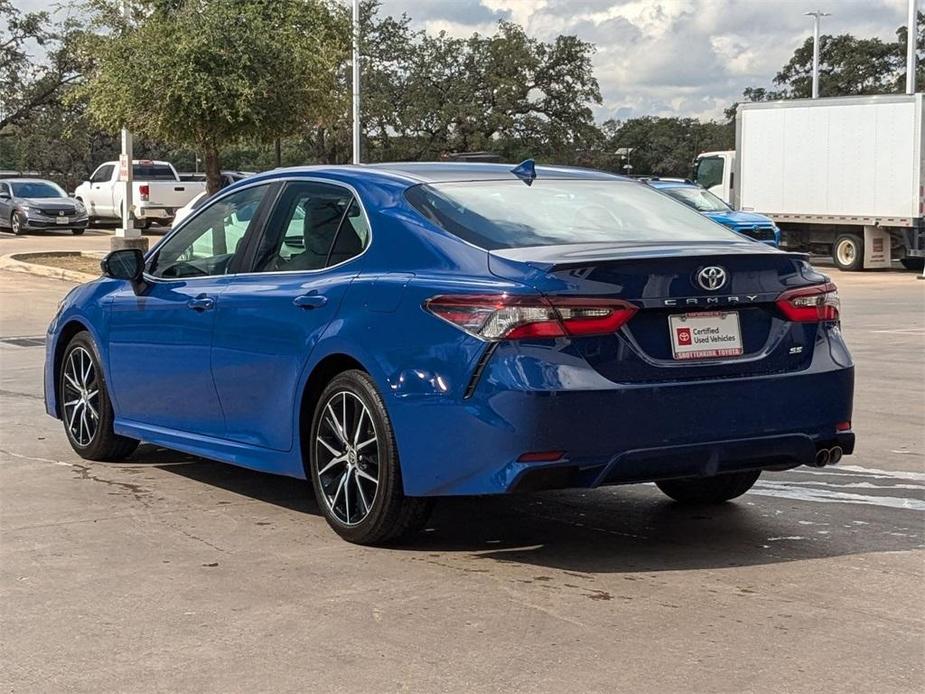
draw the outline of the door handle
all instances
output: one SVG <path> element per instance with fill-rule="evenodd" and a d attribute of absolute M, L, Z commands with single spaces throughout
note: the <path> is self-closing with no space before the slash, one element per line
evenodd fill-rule
<path fill-rule="evenodd" d="M 313 309 L 323 306 L 327 303 L 327 299 L 325 296 L 315 293 L 309 293 L 297 297 L 293 300 L 293 304 L 299 308 L 308 309 Z"/>
<path fill-rule="evenodd" d="M 212 309 L 214 306 L 214 299 L 207 296 L 199 296 L 189 300 L 187 304 L 188 307 L 199 312 L 201 312 Z"/>

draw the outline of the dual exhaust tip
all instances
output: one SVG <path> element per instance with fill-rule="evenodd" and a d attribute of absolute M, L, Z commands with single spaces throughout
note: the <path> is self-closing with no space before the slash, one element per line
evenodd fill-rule
<path fill-rule="evenodd" d="M 836 464 L 841 460 L 843 453 L 842 447 L 837 445 L 830 448 L 822 448 L 817 451 L 814 463 L 812 465 L 815 467 L 822 467 Z"/>

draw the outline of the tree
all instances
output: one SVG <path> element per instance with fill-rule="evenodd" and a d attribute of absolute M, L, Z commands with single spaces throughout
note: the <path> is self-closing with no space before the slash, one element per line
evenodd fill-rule
<path fill-rule="evenodd" d="M 647 116 L 620 122 L 611 120 L 604 123 L 602 129 L 604 136 L 603 147 L 593 162 L 596 167 L 619 171 L 624 163 L 616 154 L 617 149 L 628 148 L 632 149 L 629 159 L 633 174 L 686 177 L 690 175 L 691 164 L 697 154 L 704 151 L 731 149 L 734 145 L 734 128 L 726 123 L 702 122 L 692 118 L 662 117 Z"/>
<path fill-rule="evenodd" d="M 110 29 L 91 45 L 97 61 L 77 95 L 87 99 L 90 116 L 101 126 L 112 132 L 124 127 L 176 145 L 194 147 L 202 153 L 210 193 L 220 189 L 220 151 L 225 147 L 246 141 L 268 141 L 298 133 L 306 122 L 322 123 L 332 117 L 330 95 L 335 85 L 335 70 L 346 54 L 349 30 L 339 19 L 342 15 L 324 0 L 156 0 L 135 4 L 132 20 L 121 25 L 111 0 L 95 0 L 96 20 Z"/>
<path fill-rule="evenodd" d="M 72 40 L 78 29 L 77 21 L 69 19 L 54 27 L 47 12 L 23 13 L 14 7 L 9 0 L 0 0 L 0 20 L 5 26 L 0 36 L 0 133 L 26 121 L 36 110 L 59 101 L 66 88 L 81 77 L 81 66 L 72 48 Z M 44 59 L 36 61 L 30 56 L 29 49 L 32 43 L 44 52 Z"/>
<path fill-rule="evenodd" d="M 435 159 L 454 151 L 493 150 L 507 158 L 522 156 L 575 158 L 575 153 L 598 134 L 590 107 L 601 99 L 591 65 L 592 46 L 571 36 L 561 36 L 548 43 L 528 37 L 519 25 L 502 21 L 494 34 L 459 38 L 410 28 L 409 17 L 381 17 L 377 1 L 367 1 L 361 5 L 362 103 L 364 157 L 366 161 Z M 349 65 L 345 64 L 339 74 L 339 87 L 334 94 L 342 115 L 336 122 L 313 128 L 309 135 L 316 160 L 335 162 L 347 159 L 351 131 L 349 98 L 350 88 Z"/>

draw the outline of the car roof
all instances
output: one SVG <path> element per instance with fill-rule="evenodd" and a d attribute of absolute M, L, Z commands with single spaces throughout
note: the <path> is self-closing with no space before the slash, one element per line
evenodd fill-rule
<path fill-rule="evenodd" d="M 33 178 L 25 178 L 16 177 L 12 178 L 0 178 L 0 182 L 7 183 L 21 182 L 32 183 L 55 183 L 49 179 Z"/>
<path fill-rule="evenodd" d="M 646 183 L 655 188 L 690 188 L 701 189 L 701 185 L 682 179 L 650 179 L 645 181 Z"/>
<path fill-rule="evenodd" d="M 519 180 L 512 170 L 519 165 L 478 162 L 398 162 L 354 165 L 306 166 L 275 169 L 262 175 L 271 178 L 273 174 L 303 174 L 308 175 L 321 173 L 338 174 L 359 179 L 369 179 L 381 176 L 394 180 L 401 179 L 410 186 L 422 183 L 455 182 L 486 180 Z M 630 180 L 625 177 L 598 170 L 564 166 L 535 166 L 537 178 L 587 180 Z"/>

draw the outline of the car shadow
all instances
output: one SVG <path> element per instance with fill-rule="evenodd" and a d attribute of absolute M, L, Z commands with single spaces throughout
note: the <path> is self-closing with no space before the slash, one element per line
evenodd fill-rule
<path fill-rule="evenodd" d="M 656 572 L 772 564 L 873 552 L 889 552 L 922 548 L 921 528 L 915 511 L 876 508 L 850 504 L 824 504 L 747 494 L 736 501 L 717 506 L 691 507 L 671 502 L 652 485 L 636 485 L 592 490 L 571 490 L 507 496 L 439 498 L 425 530 L 389 547 L 388 551 L 464 556 L 486 561 L 525 565 L 583 573 Z M 272 475 L 149 447 L 134 455 L 132 463 L 146 463 L 176 475 L 260 501 L 314 516 L 321 515 L 307 481 Z"/>

